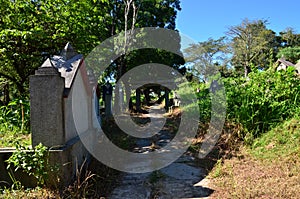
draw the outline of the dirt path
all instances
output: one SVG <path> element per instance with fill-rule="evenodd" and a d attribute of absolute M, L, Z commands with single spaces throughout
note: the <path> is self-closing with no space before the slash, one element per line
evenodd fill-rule
<path fill-rule="evenodd" d="M 147 173 L 138 174 L 130 173 L 122 173 L 122 176 L 119 181 L 117 186 L 113 191 L 109 198 L 115 199 L 126 198 L 136 199 L 157 198 L 163 199 L 174 198 L 206 198 L 214 191 L 206 187 L 208 186 L 208 181 L 205 177 L 206 173 L 205 169 L 196 166 L 196 159 L 187 153 L 179 158 L 174 162 L 168 166 L 159 170 Z M 164 146 L 170 142 L 174 136 L 173 129 L 167 127 L 159 131 L 155 137 L 155 139 L 151 138 L 140 138 L 136 140 L 136 146 L 132 151 L 136 153 L 149 153 L 154 150 L 156 150 Z M 157 105 L 150 108 L 157 110 L 149 114 L 144 114 L 143 119 L 139 119 L 142 124 L 144 120 L 150 117 L 151 119 L 158 119 L 164 117 L 161 113 Z"/>

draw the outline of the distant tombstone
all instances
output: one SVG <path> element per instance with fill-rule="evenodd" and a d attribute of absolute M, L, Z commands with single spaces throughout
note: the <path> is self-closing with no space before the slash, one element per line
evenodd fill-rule
<path fill-rule="evenodd" d="M 213 80 L 211 84 L 209 90 L 210 88 L 210 92 L 215 93 L 219 88 L 219 84 L 217 80 Z"/>
<path fill-rule="evenodd" d="M 94 93 L 94 102 L 96 115 L 99 122 L 100 124 L 101 122 L 100 111 L 100 107 L 99 102 L 100 92 L 98 86 L 95 88 L 93 95 Z"/>
<path fill-rule="evenodd" d="M 103 99 L 105 102 L 105 114 L 106 116 L 110 116 L 112 115 L 111 110 L 112 93 L 113 89 L 112 85 L 111 85 L 108 80 L 105 85 L 103 87 Z"/>
<path fill-rule="evenodd" d="M 180 105 L 180 100 L 178 95 L 176 91 L 174 93 L 174 100 L 173 98 L 174 102 L 174 106 L 176 107 L 179 107 Z"/>

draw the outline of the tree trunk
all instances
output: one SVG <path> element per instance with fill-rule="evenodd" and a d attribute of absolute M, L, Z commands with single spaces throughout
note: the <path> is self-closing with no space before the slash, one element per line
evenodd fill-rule
<path fill-rule="evenodd" d="M 131 90 L 128 84 L 128 80 L 124 80 L 127 82 L 124 82 L 125 94 L 126 99 L 125 104 L 126 102 L 126 108 L 128 105 L 128 110 L 129 110 L 133 109 L 130 107 L 131 94 Z"/>
<path fill-rule="evenodd" d="M 120 56 L 116 62 L 117 62 L 117 74 L 116 79 L 117 83 L 115 89 L 115 98 L 114 102 L 115 113 L 121 113 L 123 110 L 124 98 L 124 89 L 122 85 L 122 83 L 125 87 L 125 90 L 127 86 L 126 87 L 127 82 L 120 82 L 119 82 L 121 78 L 126 71 L 125 56 L 125 54 L 124 54 Z M 122 89 L 122 93 L 120 96 L 120 89 Z M 125 91 L 126 93 L 126 89 Z"/>
<path fill-rule="evenodd" d="M 248 78 L 248 75 L 251 71 L 251 67 L 247 65 L 245 65 L 244 70 L 245 79 L 247 76 Z"/>
<path fill-rule="evenodd" d="M 147 87 L 144 91 L 145 99 L 146 99 L 146 103 L 149 107 L 151 99 L 150 98 L 150 93 L 148 88 Z"/>
<path fill-rule="evenodd" d="M 10 101 L 9 90 L 9 83 L 6 83 L 4 86 L 4 92 L 3 90 L 4 94 L 4 100 L 3 101 L 4 105 L 8 105 Z"/>

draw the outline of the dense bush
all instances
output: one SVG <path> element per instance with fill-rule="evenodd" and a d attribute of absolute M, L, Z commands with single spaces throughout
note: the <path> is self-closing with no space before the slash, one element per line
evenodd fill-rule
<path fill-rule="evenodd" d="M 255 71 L 249 74 L 248 78 L 240 77 L 230 77 L 222 79 L 226 90 L 227 112 L 226 117 L 227 121 L 232 123 L 237 124 L 241 127 L 239 137 L 246 141 L 250 142 L 255 138 L 288 119 L 294 117 L 299 116 L 300 112 L 300 80 L 299 76 L 295 73 L 294 68 L 289 67 L 286 71 L 276 71 L 272 70 L 260 71 Z M 200 110 L 200 122 L 209 122 L 211 115 L 211 98 L 214 93 L 210 92 L 209 84 L 200 83 L 200 84 L 193 84 L 198 99 L 198 103 Z"/>
<path fill-rule="evenodd" d="M 1 126 L 11 130 L 15 128 L 18 128 L 22 130 L 20 131 L 28 131 L 29 129 L 30 114 L 29 113 L 30 109 L 29 104 L 29 100 L 16 99 L 12 101 L 6 106 L 0 106 L 0 122 Z"/>
<path fill-rule="evenodd" d="M 253 72 L 249 74 L 249 78 L 228 78 L 223 80 L 226 88 L 227 102 L 228 105 L 227 110 L 227 119 L 242 124 L 244 131 L 241 136 L 250 142 L 254 138 L 267 131 L 281 122 L 295 116 L 300 113 L 299 108 L 300 98 L 299 94 L 300 90 L 300 78 L 295 74 L 294 69 L 290 67 L 285 71 L 274 71 L 270 70 Z"/>
<path fill-rule="evenodd" d="M 196 96 L 197 94 L 199 108 L 200 114 L 200 121 L 204 122 L 211 118 L 211 99 L 209 93 L 210 93 L 209 90 L 206 85 L 202 83 L 196 86 L 194 86 L 196 91 Z"/>
<path fill-rule="evenodd" d="M 29 136 L 30 128 L 30 113 L 29 100 L 14 99 L 6 106 L 0 106 L 0 147 L 8 147 L 15 146 L 15 142 L 20 142 L 25 145 L 31 144 L 30 143 L 30 134 Z"/>
<path fill-rule="evenodd" d="M 40 143 L 40 144 L 31 149 L 31 147 L 25 147 L 19 144 L 16 144 L 16 150 L 9 158 L 6 162 L 8 163 L 7 168 L 8 169 L 9 169 L 13 166 L 14 167 L 14 171 L 21 170 L 25 172 L 29 175 L 31 175 L 35 177 L 37 181 L 37 185 L 42 186 L 44 185 L 47 180 L 49 176 L 49 171 L 54 171 L 54 167 L 50 166 L 48 160 L 49 162 L 49 157 L 48 148 Z M 12 172 L 11 175 L 15 175 Z"/>

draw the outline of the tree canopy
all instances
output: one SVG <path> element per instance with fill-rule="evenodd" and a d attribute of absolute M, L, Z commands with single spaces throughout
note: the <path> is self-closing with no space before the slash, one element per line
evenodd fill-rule
<path fill-rule="evenodd" d="M 230 27 L 227 33 L 232 39 L 231 45 L 233 55 L 232 59 L 232 63 L 238 71 L 242 67 L 244 70 L 244 75 L 248 76 L 249 72 L 251 72 L 251 67 L 253 66 L 262 68 L 262 69 L 268 66 L 269 51 L 273 48 L 274 42 L 276 39 L 276 33 L 266 27 L 267 21 L 262 20 L 252 21 L 246 19 L 239 25 Z"/>
<path fill-rule="evenodd" d="M 248 19 L 244 19 L 240 24 L 229 27 L 226 36 L 216 39 L 211 38 L 206 41 L 191 45 L 185 52 L 187 55 L 187 62 L 192 63 L 199 69 L 200 69 L 202 77 L 205 73 L 205 69 L 208 66 L 213 64 L 218 65 L 219 70 L 224 77 L 232 75 L 244 75 L 245 78 L 253 70 L 265 70 L 273 66 L 277 58 L 284 57 L 291 62 L 296 63 L 300 58 L 300 34 L 297 34 L 292 28 L 288 28 L 277 34 L 272 30 L 267 27 L 269 21 L 263 20 L 256 20 L 252 21 Z M 221 60 L 227 58 L 225 62 Z"/>
<path fill-rule="evenodd" d="M 185 50 L 186 60 L 188 63 L 192 64 L 193 68 L 198 69 L 193 72 L 200 78 L 205 82 L 207 77 L 206 76 L 210 74 L 214 67 L 212 66 L 222 65 L 226 65 L 226 58 L 225 53 L 228 53 L 228 48 L 225 42 L 225 37 L 221 37 L 221 38 L 215 40 L 211 38 L 207 41 L 196 43 L 198 44 L 193 44 L 188 48 Z"/>
<path fill-rule="evenodd" d="M 281 58 L 283 57 L 293 63 L 297 63 L 297 62 L 300 58 L 300 46 L 295 46 L 297 47 L 289 47 L 283 48 L 278 52 L 277 57 L 277 58 Z"/>
<path fill-rule="evenodd" d="M 28 77 L 40 66 L 44 59 L 42 55 L 44 51 L 50 56 L 59 52 L 67 42 L 71 42 L 78 52 L 86 55 L 96 46 L 107 38 L 115 34 L 119 33 L 125 29 L 125 22 L 124 18 L 126 5 L 124 0 L 96 0 L 90 1 L 76 0 L 55 0 L 51 1 L 29 0 L 18 0 L 14 1 L 6 0 L 0 0 L 1 4 L 0 10 L 2 15 L 0 21 L 1 26 L 0 31 L 1 38 L 0 45 L 0 51 L 1 55 L 0 60 L 0 77 L 7 80 L 17 89 L 19 94 L 23 94 L 27 93 L 28 85 Z M 175 21 L 177 12 L 181 9 L 179 0 L 135 0 L 136 12 L 136 18 L 134 19 L 132 14 L 133 10 L 129 10 L 127 23 L 131 23 L 135 20 L 134 27 L 159 27 L 175 29 Z"/>
<path fill-rule="evenodd" d="M 32 0 L 0 0 L 1 5 L 0 9 L 2 16 L 0 20 L 0 65 L 0 84 L 2 88 L 18 95 L 27 94 L 28 88 L 28 78 L 39 67 L 47 56 L 58 54 L 67 42 L 71 42 L 77 51 L 85 56 L 95 47 L 109 37 L 133 28 L 146 27 L 158 27 L 176 30 L 176 23 L 177 12 L 181 10 L 180 0 L 96 0 L 90 1 L 76 0 L 54 0 L 50 1 Z M 277 34 L 267 27 L 268 23 L 266 20 L 252 20 L 244 19 L 241 24 L 229 27 L 225 37 L 201 42 L 190 47 L 187 51 L 187 61 L 194 64 L 204 71 L 208 64 L 214 64 L 225 70 L 228 62 L 223 62 L 225 58 L 230 57 L 230 64 L 237 73 L 247 75 L 254 69 L 266 69 L 274 63 L 276 59 L 283 56 L 290 61 L 295 63 L 299 58 L 300 34 L 295 33 L 292 28 L 288 28 Z M 120 78 L 125 72 L 138 65 L 145 63 L 153 63 L 157 62 L 171 66 L 177 69 L 181 68 L 184 61 L 181 57 L 159 49 L 145 49 L 135 52 L 125 53 L 122 57 L 111 64 L 111 69 L 107 75 L 114 75 L 116 79 Z M 181 73 L 185 72 L 183 67 Z M 180 50 L 180 44 L 177 49 Z"/>

